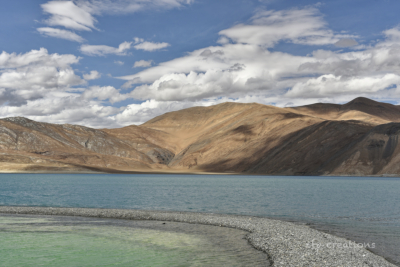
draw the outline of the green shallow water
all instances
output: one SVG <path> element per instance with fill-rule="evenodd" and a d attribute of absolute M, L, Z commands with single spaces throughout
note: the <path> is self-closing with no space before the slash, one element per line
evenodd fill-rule
<path fill-rule="evenodd" d="M 118 220 L 100 220 L 73 218 L 28 217 L 1 216 L 0 221 L 0 244 L 1 266 L 249 266 L 265 265 L 265 255 L 251 248 L 243 238 L 244 232 L 233 229 L 223 229 L 219 227 L 207 226 L 199 226 L 198 232 L 192 229 L 193 225 L 166 222 L 165 226 L 162 222 L 130 222 Z M 232 244 L 236 241 L 242 241 L 241 247 Z"/>
<path fill-rule="evenodd" d="M 65 207 L 183 211 L 259 216 L 309 224 L 313 227 L 361 243 L 376 243 L 373 252 L 385 257 L 400 266 L 400 178 L 366 177 L 305 177 L 220 175 L 164 175 L 142 174 L 131 175 L 113 174 L 0 174 L 0 205 L 13 206 Z"/>

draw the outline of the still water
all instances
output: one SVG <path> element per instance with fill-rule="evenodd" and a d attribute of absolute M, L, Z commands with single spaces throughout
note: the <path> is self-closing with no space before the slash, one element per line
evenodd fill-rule
<path fill-rule="evenodd" d="M 374 252 L 385 257 L 400 266 L 400 178 L 333 177 L 291 177 L 218 175 L 122 175 L 100 174 L 0 174 L 0 205 L 59 207 L 116 208 L 181 211 L 206 212 L 260 216 L 308 224 L 315 228 L 360 242 L 375 243 Z"/>
<path fill-rule="evenodd" d="M 246 232 L 228 228 L 203 225 L 193 225 L 181 223 L 152 221 L 135 221 L 73 217 L 43 216 L 15 215 L 2 215 L 0 219 L 0 244 L 1 266 L 8 267 L 55 266 L 59 267 L 94 266 L 147 266 L 151 267 L 160 266 L 238 266 L 266 266 L 267 261 L 267 255 L 251 247 L 247 241 L 243 238 Z"/>

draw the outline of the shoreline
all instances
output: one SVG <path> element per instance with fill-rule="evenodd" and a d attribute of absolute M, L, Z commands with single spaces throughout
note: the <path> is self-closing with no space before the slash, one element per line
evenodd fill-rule
<path fill-rule="evenodd" d="M 157 171 L 153 170 L 149 171 L 141 170 L 136 171 L 114 170 L 98 170 L 94 168 L 92 170 L 76 171 L 53 171 L 49 170 L 33 171 L 25 171 L 17 170 L 13 171 L 9 170 L 4 171 L 0 170 L 0 174 L 97 174 L 95 175 L 102 174 L 104 175 L 109 174 L 118 174 L 127 175 L 131 174 L 150 175 L 150 174 L 155 175 L 219 175 L 224 176 L 224 175 L 247 176 L 261 176 L 272 177 L 276 176 L 291 177 L 329 177 L 358 178 L 356 177 L 365 178 L 400 178 L 400 174 L 372 175 L 338 175 L 334 174 L 320 175 L 290 175 L 276 174 L 248 173 L 226 172 L 214 172 L 196 171 L 190 172 L 186 171 L 169 171 L 163 170 Z"/>
<path fill-rule="evenodd" d="M 393 267 L 397 266 L 368 250 L 366 244 L 357 244 L 352 241 L 316 230 L 308 226 L 278 220 L 249 216 L 216 214 L 210 213 L 177 212 L 165 211 L 154 211 L 119 209 L 73 208 L 29 207 L 0 206 L 0 214 L 20 214 L 66 216 L 75 216 L 132 220 L 145 220 L 168 221 L 219 226 L 239 229 L 249 232 L 246 238 L 253 247 L 264 252 L 268 255 L 270 266 L 346 266 L 353 267 L 358 266 Z"/>

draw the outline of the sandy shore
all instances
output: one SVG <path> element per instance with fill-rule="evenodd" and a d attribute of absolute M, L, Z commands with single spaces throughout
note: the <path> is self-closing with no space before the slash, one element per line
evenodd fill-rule
<path fill-rule="evenodd" d="M 170 169 L 166 168 L 162 169 L 146 169 L 124 170 L 105 168 L 85 166 L 76 166 L 64 164 L 65 166 L 42 165 L 32 164 L 22 164 L 8 163 L 0 162 L 0 173 L 19 174 L 159 174 L 182 175 L 205 175 L 203 174 L 212 175 L 236 175 L 242 173 L 226 172 L 209 172 L 197 170 L 182 169 Z M 251 174 L 245 174 L 248 175 L 253 175 Z"/>
<path fill-rule="evenodd" d="M 0 213 L 7 214 L 24 214 L 70 216 L 76 216 L 138 220 L 155 220 L 181 222 L 197 224 L 213 225 L 223 227 L 229 227 L 248 231 L 247 239 L 255 248 L 265 252 L 268 256 L 270 266 L 331 266 L 356 267 L 360 266 L 371 267 L 376 267 L 395 266 L 387 261 L 383 258 L 372 253 L 365 248 L 375 244 L 357 244 L 349 240 L 331 235 L 315 230 L 303 225 L 297 225 L 292 223 L 256 217 L 182 212 L 149 211 L 137 210 L 109 209 L 67 208 L 21 207 L 14 207 L 0 206 Z"/>
<path fill-rule="evenodd" d="M 104 168 L 100 168 L 85 166 L 74 166 L 72 167 L 68 166 L 64 167 L 50 166 L 44 166 L 28 164 L 24 164 L 0 163 L 0 173 L 8 174 L 147 174 L 170 175 L 235 175 L 258 176 L 286 176 L 281 174 L 246 173 L 234 172 L 210 172 L 198 170 L 183 169 L 145 169 L 127 170 L 123 170 Z M 396 174 L 366 175 L 342 175 L 328 174 L 319 176 L 334 177 L 376 177 L 399 178 L 400 176 Z"/>

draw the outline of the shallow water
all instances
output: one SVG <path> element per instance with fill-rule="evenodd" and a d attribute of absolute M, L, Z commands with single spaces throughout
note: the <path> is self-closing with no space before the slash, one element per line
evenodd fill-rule
<path fill-rule="evenodd" d="M 76 174 L 72 175 L 34 174 L 0 174 L 0 205 L 72 207 L 115 208 L 207 212 L 261 216 L 305 223 L 340 236 L 344 236 L 360 242 L 375 243 L 375 252 L 386 257 L 400 265 L 400 178 L 333 177 L 284 177 L 216 175 L 114 175 L 108 174 L 100 175 Z"/>
<path fill-rule="evenodd" d="M 266 266 L 267 260 L 267 255 L 252 248 L 244 238 L 246 232 L 234 229 L 220 227 L 180 223 L 152 221 L 134 221 L 72 217 L 40 216 L 12 216 L 2 215 L 0 219 L 0 244 L 1 266 L 128 266 Z"/>

